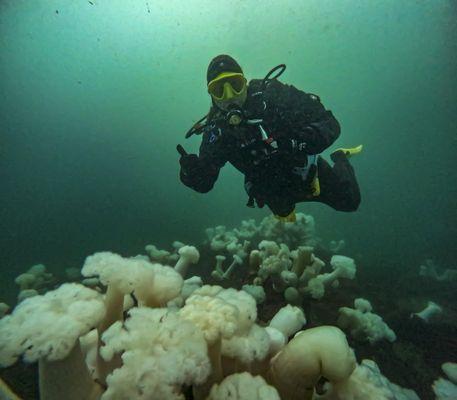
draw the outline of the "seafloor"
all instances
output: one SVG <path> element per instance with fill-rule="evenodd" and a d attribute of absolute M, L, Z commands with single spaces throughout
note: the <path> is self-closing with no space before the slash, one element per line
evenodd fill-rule
<path fill-rule="evenodd" d="M 396 342 L 381 341 L 372 345 L 353 340 L 348 334 L 349 345 L 354 348 L 358 361 L 366 358 L 373 359 L 379 366 L 383 374 L 393 382 L 403 387 L 415 390 L 419 397 L 424 400 L 435 399 L 431 384 L 442 375 L 441 365 L 445 362 L 457 360 L 457 320 L 456 283 L 435 281 L 418 275 L 418 266 L 412 266 L 401 260 L 358 260 L 356 256 L 357 274 L 355 280 L 342 280 L 339 288 L 335 289 L 329 288 L 322 300 L 305 299 L 302 305 L 307 321 L 306 328 L 323 325 L 335 325 L 338 318 L 338 309 L 343 306 L 353 307 L 354 298 L 361 297 L 369 299 L 375 312 L 381 316 L 397 335 Z M 0 376 L 23 400 L 38 399 L 37 364 L 27 365 L 18 361 L 14 366 L 0 370 Z M 210 277 L 215 253 L 199 246 L 201 259 L 191 274 L 200 275 L 206 283 L 238 288 L 253 281 L 247 270 L 238 270 L 234 279 L 223 283 L 216 282 Z M 267 300 L 258 306 L 258 318 L 260 323 L 269 321 L 278 310 L 286 304 L 281 294 L 272 290 L 271 285 L 265 285 Z M 411 312 L 423 309 L 429 300 L 439 303 L 445 312 L 429 324 L 418 318 L 411 318 Z M 318 245 L 315 249 L 315 255 L 328 263 L 332 254 L 325 248 Z M 192 399 L 191 391 L 187 391 L 186 398 Z"/>

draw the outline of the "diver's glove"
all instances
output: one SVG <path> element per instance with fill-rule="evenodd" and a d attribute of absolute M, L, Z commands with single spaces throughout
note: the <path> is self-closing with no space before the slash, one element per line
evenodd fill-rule
<path fill-rule="evenodd" d="M 188 154 L 181 145 L 177 145 L 177 151 L 179 152 L 181 156 L 179 160 L 180 165 L 182 174 L 187 175 L 189 175 L 196 171 L 200 166 L 199 159 L 197 155 L 195 154 Z"/>
<path fill-rule="evenodd" d="M 187 154 L 183 156 L 182 155 L 179 161 L 180 162 L 181 170 L 185 176 L 191 174 L 199 169 L 200 165 L 198 156 L 195 154 Z"/>

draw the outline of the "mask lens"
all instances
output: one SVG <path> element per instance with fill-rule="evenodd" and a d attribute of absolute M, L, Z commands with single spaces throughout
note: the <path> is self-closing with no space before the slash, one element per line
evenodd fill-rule
<path fill-rule="evenodd" d="M 223 95 L 224 85 L 225 80 L 219 80 L 221 81 L 217 81 L 210 85 L 209 90 L 212 95 L 217 98 L 222 98 Z"/>
<path fill-rule="evenodd" d="M 240 76 L 235 76 L 227 78 L 227 82 L 229 82 L 235 92 L 238 94 L 244 89 L 245 81 L 244 77 Z"/>

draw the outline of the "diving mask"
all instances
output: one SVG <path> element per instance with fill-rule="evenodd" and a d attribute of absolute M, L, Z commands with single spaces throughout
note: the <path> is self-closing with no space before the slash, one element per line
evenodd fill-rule
<path fill-rule="evenodd" d="M 230 101 L 230 100 L 241 97 L 245 97 L 245 93 L 247 88 L 247 83 L 246 79 L 242 73 L 225 72 L 219 75 L 214 79 L 208 83 L 208 92 L 212 97 L 215 101 L 220 102 Z"/>

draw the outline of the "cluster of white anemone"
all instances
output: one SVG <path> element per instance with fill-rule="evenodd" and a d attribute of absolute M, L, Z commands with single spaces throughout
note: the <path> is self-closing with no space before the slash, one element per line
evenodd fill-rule
<path fill-rule="evenodd" d="M 265 286 L 269 281 L 275 291 L 283 294 L 286 301 L 291 304 L 300 305 L 304 296 L 319 300 L 325 295 L 326 289 L 330 286 L 334 288 L 338 287 L 341 279 L 354 279 L 356 272 L 356 266 L 353 259 L 340 255 L 333 255 L 330 262 L 332 270 L 324 273 L 325 263 L 313 254 L 313 247 L 307 246 L 300 246 L 296 249 L 291 251 L 285 243 L 279 244 L 273 241 L 262 240 L 258 245 L 258 249 L 251 251 L 249 258 L 250 269 L 256 276 L 253 280 L 253 286 Z M 246 290 L 251 291 L 254 296 L 254 287 L 247 287 Z"/>
<path fill-rule="evenodd" d="M 207 240 L 204 244 L 215 254 L 215 265 L 211 275 L 215 282 L 229 281 L 243 266 L 249 264 L 250 274 L 256 276 L 252 284 L 244 285 L 243 289 L 254 297 L 259 305 L 265 300 L 265 285 L 271 283 L 276 291 L 284 294 L 286 301 L 291 304 L 301 305 L 304 295 L 318 300 L 324 296 L 327 287 L 337 288 L 341 279 L 354 279 L 356 268 L 354 261 L 346 256 L 334 255 L 330 263 L 332 269 L 320 273 L 325 267 L 325 263 L 313 254 L 313 246 L 317 243 L 314 220 L 312 216 L 297 212 L 297 221 L 292 224 L 280 221 L 271 216 L 264 218 L 258 225 L 253 219 L 243 221 L 239 227 L 231 230 L 222 225 L 206 229 Z M 174 254 L 158 249 L 150 244 L 146 249 L 152 260 L 159 262 L 170 263 L 170 257 Z M 332 246 L 333 250 L 344 248 L 344 240 Z"/>
<path fill-rule="evenodd" d="M 22 273 L 15 278 L 15 282 L 19 287 L 18 302 L 19 302 L 29 297 L 32 297 L 44 292 L 50 288 L 56 281 L 54 277 L 51 273 L 47 271 L 46 266 L 42 264 L 36 264 L 29 268 L 26 272 Z"/>
<path fill-rule="evenodd" d="M 453 268 L 454 269 L 445 269 L 439 268 L 435 262 L 431 259 L 427 259 L 419 268 L 419 275 L 426 278 L 440 282 L 457 282 L 457 269 Z"/>
<path fill-rule="evenodd" d="M 368 300 L 360 298 L 354 299 L 354 309 L 347 307 L 341 307 L 339 310 L 339 317 L 337 324 L 339 327 L 350 332 L 351 336 L 360 341 L 368 341 L 371 345 L 381 340 L 385 339 L 391 342 L 396 341 L 396 335 L 392 329 L 386 324 L 380 316 L 372 312 L 372 305 Z"/>
<path fill-rule="evenodd" d="M 233 255 L 235 254 L 243 258 L 248 254 L 248 249 L 251 242 L 258 242 L 261 240 L 270 240 L 279 243 L 283 243 L 293 247 L 300 245 L 315 245 L 316 241 L 315 234 L 315 222 L 312 216 L 301 213 L 297 213 L 295 223 L 291 224 L 280 221 L 271 216 L 266 217 L 257 225 L 254 219 L 242 221 L 240 227 L 230 230 L 222 225 L 206 229 L 207 240 L 206 244 L 214 251 L 223 251 Z"/>
<path fill-rule="evenodd" d="M 443 364 L 442 365 L 442 369 L 448 379 L 442 378 L 437 379 L 433 384 L 433 390 L 436 396 L 436 400 L 449 400 L 457 398 L 457 363 L 448 362 Z"/>
<path fill-rule="evenodd" d="M 89 256 L 81 272 L 85 276 L 96 276 L 106 288 L 105 295 L 77 283 L 67 283 L 45 294 L 26 299 L 17 306 L 13 312 L 0 320 L 0 364 L 5 367 L 13 364 L 20 356 L 25 362 L 39 362 L 40 398 L 44 400 L 65 399 L 149 399 L 183 400 L 185 387 L 192 387 L 195 399 L 306 399 L 319 398 L 314 388 L 322 377 L 328 381 L 323 398 L 331 399 L 376 400 L 389 399 L 394 386 L 373 366 L 367 373 L 365 364 L 358 365 L 342 331 L 335 327 L 325 326 L 302 330 L 306 321 L 302 310 L 290 305 L 280 310 L 267 326 L 257 320 L 256 302 L 253 297 L 243 291 L 193 283 L 185 295 L 183 273 L 191 262 L 196 262 L 195 251 L 186 248 L 174 268 L 140 258 L 126 258 L 107 252 Z M 413 392 L 408 392 L 408 399 L 417 399 Z M 131 303 L 132 294 L 137 305 Z"/>

